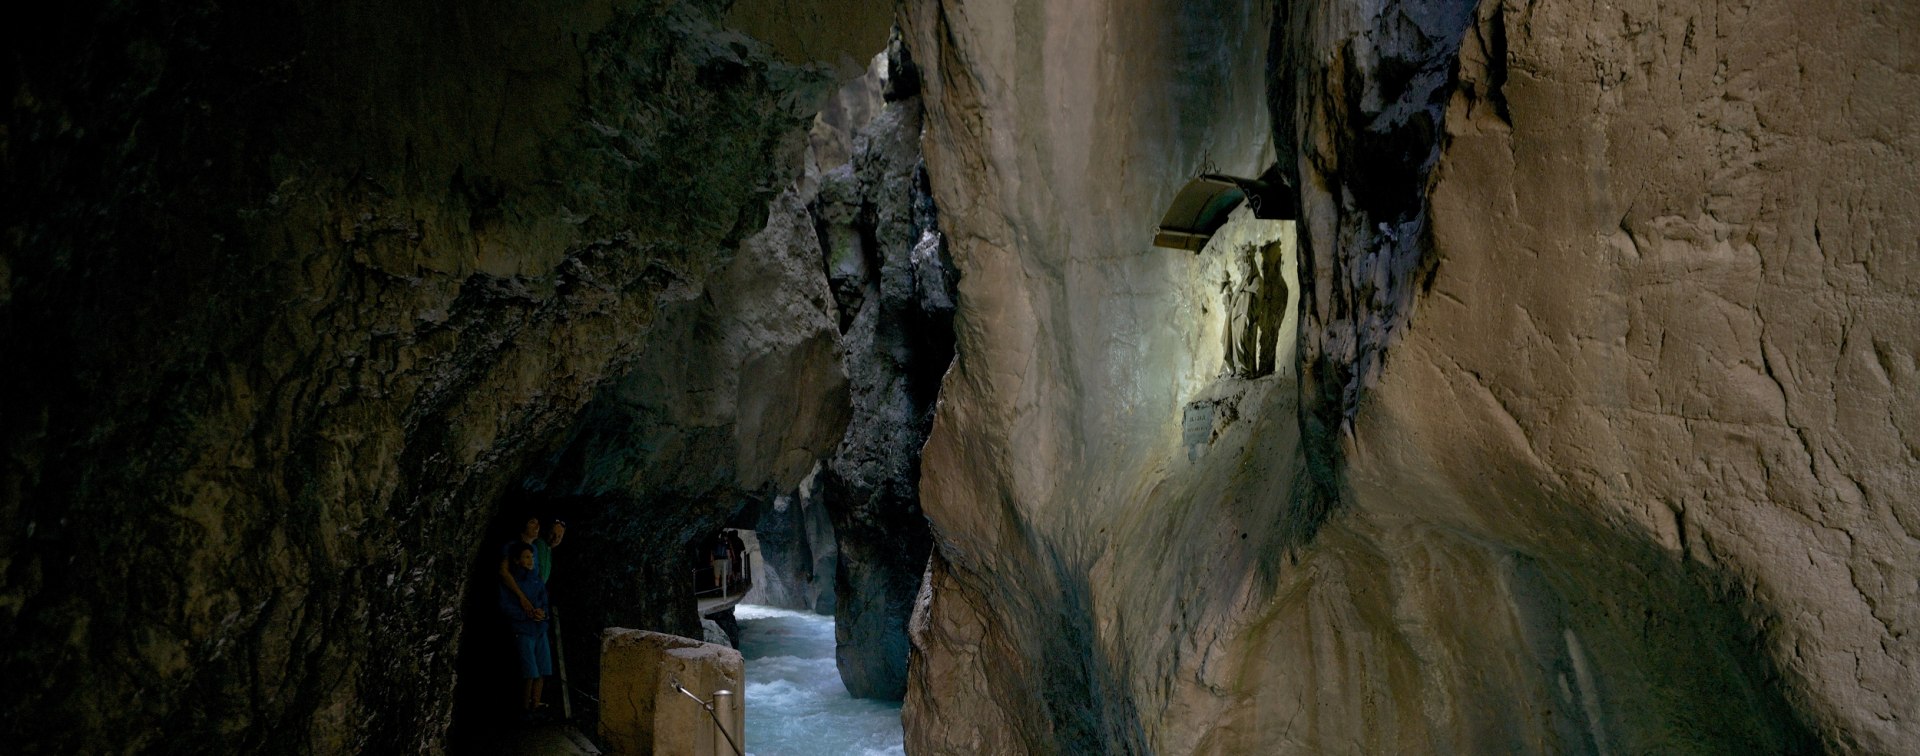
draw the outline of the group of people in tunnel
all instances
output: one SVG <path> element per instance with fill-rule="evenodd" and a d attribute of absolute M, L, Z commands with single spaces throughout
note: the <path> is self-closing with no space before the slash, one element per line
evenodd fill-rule
<path fill-rule="evenodd" d="M 524 682 L 518 693 L 523 720 L 532 721 L 549 717 L 551 708 L 544 700 L 545 678 L 555 674 L 554 647 L 549 636 L 559 633 L 549 591 L 553 567 L 553 550 L 563 542 L 567 527 L 566 521 L 558 518 L 544 519 L 538 514 L 529 512 L 519 536 L 503 545 L 498 574 L 501 584 L 498 603 L 512 630 L 520 675 Z"/>

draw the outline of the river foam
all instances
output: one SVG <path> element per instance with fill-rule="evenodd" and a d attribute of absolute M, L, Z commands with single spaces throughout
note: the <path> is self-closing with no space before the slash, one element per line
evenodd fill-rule
<path fill-rule="evenodd" d="M 752 756 L 904 756 L 899 704 L 851 698 L 840 679 L 834 656 L 835 644 L 833 618 L 805 612 L 742 604 L 734 611 L 740 626 L 741 651 L 746 661 L 746 749 Z"/>

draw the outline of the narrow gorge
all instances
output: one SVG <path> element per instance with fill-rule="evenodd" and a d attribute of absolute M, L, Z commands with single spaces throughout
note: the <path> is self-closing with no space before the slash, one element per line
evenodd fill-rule
<path fill-rule="evenodd" d="M 742 630 L 701 581 L 726 533 L 746 534 L 754 566 L 745 601 L 834 620 L 834 663 L 848 693 L 898 707 L 908 754 L 1910 753 L 1920 744 L 1920 216 L 1920 8 L 1897 2 L 1394 0 L 602 0 L 460 4 L 85 0 L 7 23 L 10 116 L 0 127 L 0 389 L 0 644 L 0 736 L 14 753 L 515 753 L 497 563 L 531 513 L 565 521 L 550 578 L 575 726 L 599 747 L 602 632 L 624 627 L 739 645 Z"/>

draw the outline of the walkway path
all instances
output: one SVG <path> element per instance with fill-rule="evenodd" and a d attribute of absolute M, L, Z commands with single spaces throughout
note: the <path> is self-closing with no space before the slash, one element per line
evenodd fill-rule
<path fill-rule="evenodd" d="M 699 615 L 704 618 L 732 609 L 738 605 L 749 589 L 745 586 L 739 586 L 734 593 L 722 596 L 718 595 L 699 597 L 697 600 Z"/>
<path fill-rule="evenodd" d="M 501 745 L 501 753 L 517 756 L 599 756 L 602 752 L 571 724 L 563 723 L 551 723 L 511 730 Z"/>

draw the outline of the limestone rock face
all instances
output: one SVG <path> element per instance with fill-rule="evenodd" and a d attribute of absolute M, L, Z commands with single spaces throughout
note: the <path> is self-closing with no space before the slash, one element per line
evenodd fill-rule
<path fill-rule="evenodd" d="M 800 610 L 831 615 L 835 606 L 834 579 L 838 561 L 838 550 L 831 518 L 821 500 L 821 484 L 816 473 L 805 480 L 793 493 L 781 495 L 763 505 L 753 528 L 759 556 L 754 584 L 742 602 Z"/>
<path fill-rule="evenodd" d="M 702 640 L 709 644 L 733 647 L 734 643 L 724 627 L 715 620 L 703 618 L 701 622 L 702 630 Z"/>
<path fill-rule="evenodd" d="M 0 556 L 0 662 L 10 684 L 0 716 L 10 746 L 52 752 L 416 752 L 436 748 L 448 722 L 461 597 L 500 493 L 549 462 L 595 391 L 642 360 L 660 307 L 706 289 L 796 169 L 806 121 L 834 82 L 829 68 L 776 55 L 723 25 L 715 3 L 442 5 L 187 2 L 74 6 L 57 23 L 10 26 L 4 218 L 0 279 L 0 381 L 15 401 L 0 417 Z M 833 424 L 821 416 L 741 428 L 736 439 L 687 434 L 684 442 L 728 449 L 719 479 L 788 488 L 806 469 L 798 453 Z M 830 343 L 775 350 L 736 391 L 771 403 L 826 388 L 771 383 L 774 372 L 838 360 Z M 884 6 L 876 38 L 816 58 L 861 60 L 884 44 Z M 671 563 L 673 552 L 633 561 Z"/>
<path fill-rule="evenodd" d="M 952 358 L 953 273 L 925 181 L 925 170 L 920 158 L 921 104 L 918 97 L 891 98 L 853 138 L 851 163 L 824 175 L 815 208 L 827 248 L 826 265 L 838 305 L 854 413 L 844 438 L 822 472 L 822 499 L 832 517 L 838 548 L 835 595 L 836 660 L 843 682 L 855 697 L 899 699 L 906 691 L 908 648 L 906 627 L 925 569 L 930 540 L 918 496 L 920 449 L 925 441 L 940 380 Z M 898 43 L 882 64 L 882 90 L 896 95 L 915 91 L 916 70 Z"/>
<path fill-rule="evenodd" d="M 1897 61 L 1920 27 L 1914 10 L 1874 3 L 1616 4 L 1607 9 L 1515 3 L 981 3 L 915 5 L 908 37 L 925 74 L 926 160 L 960 277 L 957 351 L 923 461 L 922 498 L 937 544 L 914 630 L 906 732 L 915 752 L 1908 752 L 1920 747 L 1913 636 L 1920 451 L 1912 443 L 1920 294 L 1912 208 L 1902 203 L 1920 143 L 1909 127 L 1920 75 Z M 1301 219 L 1278 251 L 1292 268 L 1297 338 L 1273 375 L 1240 373 L 1220 337 L 1234 328 L 1212 258 L 1236 253 L 1225 238 L 1199 255 L 1147 248 L 1146 234 L 1183 178 L 1203 168 L 1255 176 L 1273 159 L 1301 192 Z"/>
<path fill-rule="evenodd" d="M 869 62 L 869 66 L 861 76 L 847 83 L 828 97 L 809 130 L 803 175 L 795 181 L 795 189 L 802 199 L 811 203 L 817 194 L 823 174 L 849 164 L 852 160 L 855 138 L 858 131 L 865 128 L 885 105 L 883 57 Z"/>
<path fill-rule="evenodd" d="M 604 496 L 623 493 L 702 499 L 744 492 L 777 492 L 795 489 L 840 438 L 847 419 L 847 384 L 839 353 L 833 301 L 819 269 L 820 249 L 811 216 L 791 189 L 771 202 L 764 229 L 746 240 L 701 287 L 668 291 L 633 367 L 590 406 L 546 477 L 533 486 L 559 495 Z"/>
<path fill-rule="evenodd" d="M 1388 521 L 1416 506 L 1433 526 L 1474 537 L 1503 559 L 1533 559 L 1566 604 L 1562 644 L 1583 649 L 1594 681 L 1581 690 L 1579 660 L 1570 664 L 1595 750 L 1778 750 L 1810 736 L 1834 752 L 1886 753 L 1920 750 L 1920 640 L 1911 633 L 1920 618 L 1920 495 L 1920 402 L 1912 360 L 1920 345 L 1920 268 L 1913 234 L 1920 212 L 1893 197 L 1911 182 L 1920 140 L 1908 125 L 1920 96 L 1920 70 L 1888 62 L 1920 37 L 1920 11 L 1862 1 L 1821 7 L 1781 2 L 1748 5 L 1627 3 L 1602 16 L 1484 4 L 1469 30 L 1430 198 L 1433 272 L 1356 428 L 1349 480 L 1356 502 Z"/>
<path fill-rule="evenodd" d="M 934 196 L 958 273 L 957 360 L 946 377 L 922 465 L 921 498 L 936 544 L 926 605 L 916 615 L 905 719 L 909 749 L 918 753 L 1123 752 L 1172 750 L 1162 724 L 1195 722 L 1168 694 L 1182 661 L 1200 658 L 1194 636 L 1237 604 L 1279 542 L 1274 526 L 1288 493 L 1294 394 L 1277 374 L 1242 387 L 1222 357 L 1227 298 L 1220 285 L 1220 251 L 1202 255 L 1149 247 L 1154 224 L 1187 177 L 1203 170 L 1257 177 L 1272 160 L 1263 68 L 1271 14 L 1262 2 L 1085 2 L 927 3 L 910 10 L 907 37 L 921 71 L 927 118 L 923 145 Z M 1237 419 L 1194 461 L 1181 438 L 1188 403 L 1237 395 Z"/>

